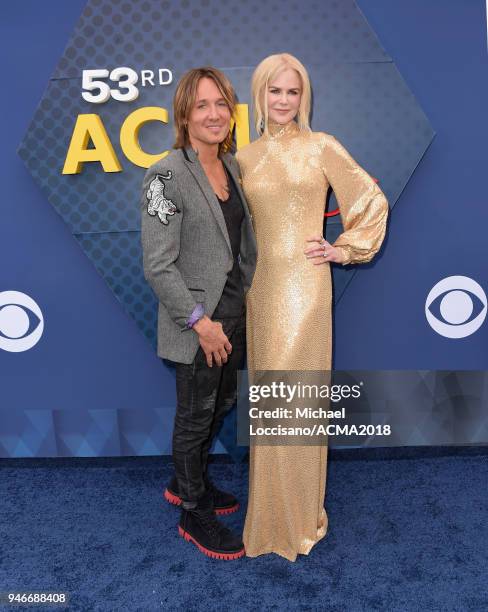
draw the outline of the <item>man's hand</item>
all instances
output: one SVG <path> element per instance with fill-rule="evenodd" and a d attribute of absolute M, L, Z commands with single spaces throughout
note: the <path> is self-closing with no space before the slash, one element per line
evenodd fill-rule
<path fill-rule="evenodd" d="M 342 252 L 328 242 L 321 236 L 312 236 L 306 239 L 308 245 L 304 252 L 307 258 L 312 259 L 312 263 L 315 265 L 319 265 L 332 262 L 338 263 L 342 263 L 343 259 Z"/>
<path fill-rule="evenodd" d="M 220 322 L 214 322 L 207 316 L 205 316 L 194 324 L 192 329 L 196 331 L 199 337 L 200 344 L 205 354 L 208 366 L 212 367 L 214 361 L 219 366 L 228 361 L 228 355 L 232 350 L 232 346 L 224 332 Z"/>

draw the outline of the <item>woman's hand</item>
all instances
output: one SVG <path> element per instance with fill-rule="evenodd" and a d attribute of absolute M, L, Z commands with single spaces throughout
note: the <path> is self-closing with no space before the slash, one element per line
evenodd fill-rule
<path fill-rule="evenodd" d="M 332 262 L 337 263 L 342 263 L 343 257 L 342 251 L 333 246 L 321 236 L 312 236 L 306 239 L 308 245 L 304 251 L 307 258 L 312 259 L 313 265 L 319 265 Z"/>

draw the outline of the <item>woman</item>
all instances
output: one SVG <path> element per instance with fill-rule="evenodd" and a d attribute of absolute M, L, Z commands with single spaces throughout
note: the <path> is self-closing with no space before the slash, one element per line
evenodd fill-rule
<path fill-rule="evenodd" d="M 257 268 L 247 299 L 247 328 L 248 366 L 251 373 L 264 370 L 331 370 L 331 318 L 332 296 L 330 262 L 345 264 L 369 262 L 381 245 L 385 232 L 388 210 L 386 198 L 375 183 L 332 135 L 311 132 L 309 125 L 311 91 L 307 71 L 297 59 L 287 54 L 271 55 L 262 61 L 253 75 L 252 86 L 256 125 L 260 138 L 239 151 L 237 157 L 241 170 L 244 191 L 251 211 L 258 247 Z M 294 562 L 298 553 L 308 554 L 315 543 L 326 534 L 327 518 L 324 508 L 327 446 L 297 446 L 252 446 L 250 454 L 249 501 L 243 537 L 247 556 L 254 556 L 274 552 Z M 329 185 L 333 188 L 339 204 L 344 230 L 333 246 L 322 238 L 324 206 Z"/>

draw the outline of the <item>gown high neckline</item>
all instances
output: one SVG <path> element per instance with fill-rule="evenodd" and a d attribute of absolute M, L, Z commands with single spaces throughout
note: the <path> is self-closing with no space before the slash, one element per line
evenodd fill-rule
<path fill-rule="evenodd" d="M 293 120 L 288 123 L 284 125 L 275 122 L 269 121 L 268 124 L 268 134 L 272 139 L 278 138 L 289 135 L 294 135 L 298 133 L 300 129 L 297 123 Z"/>

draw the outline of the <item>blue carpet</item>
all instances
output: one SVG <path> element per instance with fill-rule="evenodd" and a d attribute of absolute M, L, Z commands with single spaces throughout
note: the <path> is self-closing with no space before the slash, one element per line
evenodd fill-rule
<path fill-rule="evenodd" d="M 479 611 L 488 609 L 487 564 L 488 455 L 484 454 L 388 459 L 379 455 L 368 460 L 353 451 L 332 454 L 329 463 L 326 505 L 329 517 L 329 534 L 309 554 L 291 563 L 275 555 L 225 562 L 208 559 L 177 535 L 178 510 L 162 500 L 161 492 L 173 468 L 166 460 L 152 458 L 94 461 L 62 460 L 0 461 L 1 522 L 0 527 L 0 592 L 10 589 L 69 592 L 71 597 L 70 610 L 152 611 L 157 610 L 275 610 L 288 609 L 342 611 L 379 610 L 400 610 Z M 236 493 L 245 504 L 247 493 L 247 465 L 217 461 L 211 466 L 216 483 Z M 222 520 L 238 531 L 243 527 L 244 509 Z"/>

